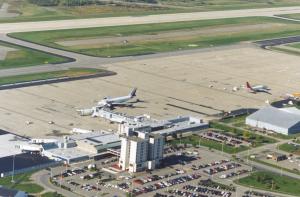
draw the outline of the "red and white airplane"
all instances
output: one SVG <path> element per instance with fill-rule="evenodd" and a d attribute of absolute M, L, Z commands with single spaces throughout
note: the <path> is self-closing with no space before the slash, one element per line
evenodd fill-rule
<path fill-rule="evenodd" d="M 253 93 L 262 92 L 270 94 L 272 94 L 269 92 L 270 90 L 271 89 L 266 86 L 264 85 L 259 85 L 251 86 L 249 82 L 246 82 L 246 87 L 248 91 L 248 92 Z"/>

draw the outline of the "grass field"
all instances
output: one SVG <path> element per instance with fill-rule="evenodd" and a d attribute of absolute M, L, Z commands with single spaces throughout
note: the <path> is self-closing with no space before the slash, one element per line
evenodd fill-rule
<path fill-rule="evenodd" d="M 64 77 L 75 77 L 84 76 L 102 73 L 107 72 L 104 70 L 97 69 L 83 68 L 72 68 L 68 70 L 57 71 L 40 73 L 31 74 L 21 75 L 12 76 L 8 77 L 4 77 L 0 78 L 0 85 L 10 84 L 13 83 L 26 82 L 30 81 L 48 79 L 52 79 Z"/>
<path fill-rule="evenodd" d="M 160 0 L 161 3 L 165 5 L 170 5 L 186 7 L 190 7 L 197 8 L 204 11 L 211 10 L 222 10 L 237 9 L 258 8 L 269 7 L 290 6 L 299 5 L 300 3 L 299 1 L 295 0 L 262 0 L 256 1 L 234 0 L 184 0 L 186 1 L 178 0 Z"/>
<path fill-rule="evenodd" d="M 297 44 L 293 44 L 287 45 L 290 47 L 291 47 L 295 48 L 300 49 L 300 43 L 295 43 Z"/>
<path fill-rule="evenodd" d="M 293 35 L 298 35 L 300 32 L 300 24 L 283 20 L 264 17 L 249 17 L 245 18 L 223 19 L 182 22 L 142 25 L 134 25 L 114 27 L 91 28 L 72 30 L 62 30 L 35 32 L 19 33 L 10 34 L 10 36 L 49 46 L 86 54 L 87 55 L 104 57 L 111 56 L 109 57 L 136 55 L 148 54 L 162 52 L 172 51 L 196 48 L 200 48 L 223 45 L 232 44 L 244 41 L 258 40 L 262 39 Z M 122 43 L 101 45 L 102 44 L 86 45 L 82 44 L 73 46 L 65 46 L 57 44 L 57 42 L 101 38 L 105 37 L 118 38 L 121 36 L 130 36 L 134 37 L 144 35 L 158 35 L 162 33 L 179 31 L 186 32 L 191 30 L 195 30 L 218 31 L 210 33 L 191 36 L 173 37 L 162 40 L 145 40 L 133 41 L 126 44 Z M 243 30 L 243 26 L 249 25 L 269 25 L 262 31 L 260 28 L 251 30 L 247 29 Z M 234 27 L 240 27 L 239 31 L 227 32 L 222 32 L 219 28 L 225 28 L 229 29 Z"/>
<path fill-rule="evenodd" d="M 222 144 L 217 142 L 205 139 L 197 135 L 193 135 L 191 136 L 185 137 L 178 139 L 173 140 L 169 143 L 174 145 L 177 144 L 191 144 L 194 146 L 198 146 L 200 143 L 200 146 L 204 146 L 209 148 L 217 150 L 222 151 Z M 224 144 L 223 147 L 223 151 L 230 154 L 234 154 L 245 150 L 249 149 L 249 147 L 243 146 L 241 146 L 237 148 Z"/>
<path fill-rule="evenodd" d="M 252 173 L 249 177 L 242 178 L 235 182 L 242 185 L 249 187 L 254 187 L 254 188 L 266 190 L 276 192 L 293 195 L 298 196 L 300 196 L 300 183 L 298 179 L 293 178 L 286 176 L 280 176 L 280 175 L 269 172 L 254 172 L 256 173 Z"/>
<path fill-rule="evenodd" d="M 291 144 L 285 143 L 279 146 L 279 148 L 280 150 L 290 153 L 298 155 L 300 155 L 300 148 L 299 146 L 295 146 Z M 294 143 L 299 143 L 299 141 L 298 141 Z"/>
<path fill-rule="evenodd" d="M 70 61 L 70 59 L 57 56 L 38 51 L 11 44 L 8 44 L 0 41 L 0 47 L 3 46 L 11 48 L 16 49 L 15 51 L 11 51 L 7 53 L 6 57 L 4 60 L 0 60 L 0 69 L 4 69 L 20 67 L 24 67 L 40 65 L 51 63 L 53 64 L 56 63 L 62 63 Z"/>
<path fill-rule="evenodd" d="M 32 182 L 30 179 L 32 173 L 22 173 L 24 174 L 19 174 L 14 176 L 15 183 L 12 183 L 11 181 L 11 177 L 0 178 L 0 185 L 4 186 L 4 187 L 16 189 L 30 193 L 34 193 L 33 194 L 42 192 L 44 189 L 40 186 L 36 184 L 32 183 Z"/>
<path fill-rule="evenodd" d="M 0 23 L 13 22 L 37 21 L 60 20 L 71 19 L 88 18 L 105 17 L 128 16 L 137 16 L 154 14 L 173 13 L 179 11 L 178 9 L 170 8 L 147 7 L 139 6 L 124 6 L 113 4 L 115 5 L 96 5 L 74 6 L 69 7 L 65 6 L 60 6 L 46 7 L 38 6 L 34 4 L 28 3 L 28 1 L 20 0 L 5 0 L 11 5 L 9 10 L 15 13 L 19 13 L 20 15 L 16 17 L 6 18 L 1 18 Z"/>
<path fill-rule="evenodd" d="M 281 16 L 294 19 L 299 19 L 300 21 L 300 14 L 288 14 L 286 15 L 281 15 Z"/>

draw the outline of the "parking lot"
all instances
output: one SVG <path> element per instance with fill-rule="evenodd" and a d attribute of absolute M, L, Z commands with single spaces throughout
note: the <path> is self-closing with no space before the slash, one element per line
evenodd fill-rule
<path fill-rule="evenodd" d="M 235 194 L 235 188 L 231 186 L 232 180 L 249 172 L 249 167 L 232 160 L 222 153 L 211 151 L 205 148 L 173 148 L 167 146 L 165 150 L 165 161 L 180 155 L 181 160 L 164 163 L 168 167 L 163 167 L 153 172 L 141 172 L 133 174 L 126 172 L 114 174 L 109 173 L 102 170 L 103 167 L 107 167 L 115 165 L 117 161 L 115 157 L 102 159 L 103 160 L 85 162 L 74 165 L 57 167 L 52 169 L 53 180 L 57 186 L 70 190 L 81 195 L 88 196 L 104 195 L 111 196 L 126 196 L 126 193 L 132 193 L 137 196 L 153 196 L 157 193 L 164 195 L 186 195 L 191 193 L 203 197 L 212 195 L 215 196 L 229 197 Z"/>
<path fill-rule="evenodd" d="M 250 146 L 251 144 L 251 143 L 242 137 L 239 137 L 230 133 L 223 133 L 221 134 L 212 130 L 210 131 L 204 132 L 199 135 L 202 137 L 202 138 L 218 142 L 219 143 L 224 143 L 227 145 L 235 147 L 239 147 L 243 145 L 244 146 Z"/>

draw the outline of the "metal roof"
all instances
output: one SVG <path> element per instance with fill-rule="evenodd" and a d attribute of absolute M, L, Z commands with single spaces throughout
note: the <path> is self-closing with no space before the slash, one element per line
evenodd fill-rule
<path fill-rule="evenodd" d="M 299 123 L 300 121 L 300 115 L 299 110 L 293 109 L 281 108 L 283 109 L 272 107 L 273 106 L 269 106 L 261 109 L 247 117 L 247 119 L 263 122 L 267 123 L 283 128 L 289 128 Z"/>

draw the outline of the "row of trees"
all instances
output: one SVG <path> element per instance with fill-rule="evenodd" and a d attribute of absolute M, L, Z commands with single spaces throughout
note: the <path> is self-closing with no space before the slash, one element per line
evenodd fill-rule
<path fill-rule="evenodd" d="M 99 2 L 98 0 L 28 0 L 30 3 L 35 4 L 41 6 L 57 6 L 59 5 L 72 6 L 87 5 L 100 3 Z"/>
<path fill-rule="evenodd" d="M 57 6 L 60 2 L 60 0 L 29 0 L 30 3 L 36 4 L 40 6 Z"/>
<path fill-rule="evenodd" d="M 97 4 L 101 4 L 101 1 L 97 0 L 27 0 L 31 3 L 36 4 L 40 6 L 56 6 L 62 4 L 60 5 L 69 6 L 79 6 L 88 5 Z M 153 3 L 157 3 L 156 0 L 126 0 L 124 1 L 131 2 L 136 2 Z"/>

